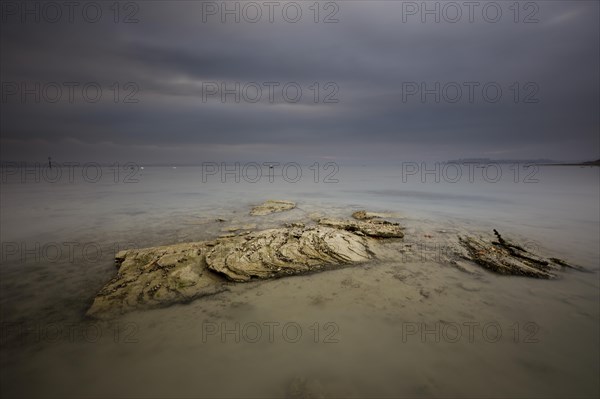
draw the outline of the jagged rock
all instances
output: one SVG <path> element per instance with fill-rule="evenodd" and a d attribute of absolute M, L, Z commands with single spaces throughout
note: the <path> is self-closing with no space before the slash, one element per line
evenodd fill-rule
<path fill-rule="evenodd" d="M 404 237 L 403 228 L 398 223 L 394 223 L 384 220 L 375 219 L 364 221 L 343 220 L 327 218 L 323 218 L 318 221 L 318 224 L 352 232 L 359 232 L 367 236 L 377 238 L 400 238 Z"/>
<path fill-rule="evenodd" d="M 500 274 L 509 275 L 519 275 L 538 278 L 556 278 L 555 272 L 564 267 L 568 267 L 581 270 L 581 268 L 570 265 L 560 259 L 552 258 L 546 259 L 533 254 L 520 246 L 506 241 L 495 229 L 494 231 L 498 241 L 489 241 L 482 238 L 478 238 L 469 236 L 459 236 L 459 242 L 466 251 L 462 257 L 475 263 L 489 270 Z"/>
<path fill-rule="evenodd" d="M 177 303 L 186 302 L 207 295 L 211 295 L 226 290 L 226 280 L 206 269 L 205 254 L 209 248 L 205 243 L 199 242 L 134 250 L 121 251 L 116 256 L 116 262 L 119 268 L 117 275 L 100 290 L 87 313 L 88 317 L 103 318 L 111 317 L 137 309 L 153 308 Z"/>
<path fill-rule="evenodd" d="M 370 249 L 368 240 L 346 231 L 334 228 L 319 226 L 313 226 L 304 228 L 298 227 L 271 229 L 222 241 L 207 253 L 206 259 L 209 269 L 225 275 L 230 279 L 236 281 L 247 281 L 253 278 L 270 278 L 302 273 L 318 270 L 333 266 L 363 262 L 375 257 Z"/>
<path fill-rule="evenodd" d="M 262 204 L 254 207 L 250 212 L 250 215 L 255 216 L 262 216 L 277 212 L 281 212 L 286 211 L 292 209 L 296 207 L 295 203 L 290 201 L 272 200 L 268 200 Z"/>
<path fill-rule="evenodd" d="M 552 257 L 547 259 L 553 263 L 562 267 L 576 269 L 574 270 L 582 271 L 586 271 L 585 269 L 579 266 L 570 264 L 563 260 L 558 258 L 554 258 Z"/>

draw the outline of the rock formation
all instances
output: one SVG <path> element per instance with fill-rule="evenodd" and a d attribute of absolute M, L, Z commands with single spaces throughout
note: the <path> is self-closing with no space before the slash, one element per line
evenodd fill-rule
<path fill-rule="evenodd" d="M 358 220 L 368 220 L 376 218 L 380 217 L 379 216 L 373 213 L 365 211 L 366 210 L 361 210 L 354 212 L 352 215 L 352 217 Z"/>
<path fill-rule="evenodd" d="M 323 218 L 318 221 L 320 225 L 332 227 L 376 238 L 401 238 L 404 236 L 403 229 L 398 223 L 394 223 L 384 220 L 376 219 L 372 219 L 364 221 L 342 220 L 327 218 Z"/>
<path fill-rule="evenodd" d="M 88 316 L 103 318 L 137 309 L 151 308 L 189 301 L 207 295 L 211 295 L 226 290 L 226 280 L 220 276 L 211 272 L 206 268 L 205 255 L 212 243 L 200 242 L 133 250 L 120 251 L 116 256 L 116 262 L 119 269 L 117 275 L 106 284 L 97 295 L 92 305 L 87 312 Z"/>
<path fill-rule="evenodd" d="M 92 317 L 105 318 L 136 309 L 152 308 L 188 301 L 227 290 L 228 281 L 243 282 L 255 279 L 266 279 L 311 272 L 364 262 L 377 258 L 378 241 L 373 238 L 402 237 L 400 225 L 387 222 L 358 222 L 327 219 L 319 225 L 306 225 L 302 223 L 290 223 L 285 227 L 241 234 L 229 233 L 211 242 L 199 242 L 118 252 L 116 258 L 118 273 L 97 295 L 87 314 Z"/>
<path fill-rule="evenodd" d="M 539 278 L 552 278 L 556 277 L 555 272 L 566 267 L 581 270 L 581 268 L 571 265 L 564 261 L 556 258 L 550 258 L 546 259 L 538 256 L 515 244 L 507 241 L 495 230 L 493 231 L 498 241 L 490 241 L 480 238 L 469 236 L 463 236 L 459 237 L 459 241 L 465 250 L 462 257 L 479 265 L 486 269 L 499 274 L 510 275 L 518 275 Z"/>
<path fill-rule="evenodd" d="M 250 212 L 250 215 L 255 216 L 262 216 L 267 215 L 272 213 L 281 212 L 293 209 L 297 206 L 295 203 L 290 201 L 272 200 L 268 200 L 264 202 L 264 203 L 254 207 Z"/>
<path fill-rule="evenodd" d="M 227 228 L 228 233 L 213 241 L 197 242 L 118 252 L 116 259 L 118 274 L 101 289 L 87 313 L 90 317 L 107 318 L 136 309 L 145 309 L 190 301 L 201 297 L 226 291 L 232 282 L 245 282 L 255 279 L 267 279 L 312 272 L 371 261 L 376 259 L 398 261 L 413 252 L 416 244 L 388 240 L 391 245 L 380 245 L 381 239 L 404 238 L 404 227 L 363 211 L 352 216 L 362 220 L 344 220 L 329 218 L 318 219 L 316 224 L 299 222 L 287 223 L 284 227 L 255 231 L 246 231 L 255 225 Z M 506 241 L 495 229 L 496 240 L 461 234 L 450 236 L 438 262 L 452 265 L 471 274 L 476 273 L 475 264 L 495 273 L 540 278 L 555 278 L 556 271 L 566 268 L 582 269 L 557 258 L 542 258 L 513 243 Z M 268 201 L 252 210 L 253 215 L 261 215 L 293 208 L 295 204 L 284 201 Z M 417 255 L 423 256 L 424 245 Z M 436 246 L 431 251 L 438 251 L 440 247 Z"/>
<path fill-rule="evenodd" d="M 253 278 L 271 278 L 313 271 L 337 265 L 351 264 L 366 261 L 374 257 L 372 252 L 369 248 L 370 243 L 367 239 L 343 230 L 321 226 L 310 227 L 292 227 L 272 229 L 220 241 L 206 256 L 206 261 L 210 270 L 220 273 L 235 281 L 247 281 Z"/>

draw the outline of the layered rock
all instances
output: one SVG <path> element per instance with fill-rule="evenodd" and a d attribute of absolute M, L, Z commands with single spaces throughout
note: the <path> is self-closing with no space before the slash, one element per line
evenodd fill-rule
<path fill-rule="evenodd" d="M 495 230 L 496 240 L 459 233 L 444 238 L 443 252 L 440 247 L 388 240 L 385 246 L 380 240 L 404 237 L 404 228 L 397 223 L 389 222 L 365 211 L 353 217 L 363 220 L 346 220 L 323 218 L 316 220 L 317 224 L 300 222 L 288 223 L 283 227 L 253 232 L 254 224 L 225 228 L 229 233 L 213 241 L 197 242 L 134 250 L 121 251 L 116 257 L 119 272 L 97 295 L 86 314 L 98 318 L 107 318 L 136 309 L 147 309 L 185 302 L 226 291 L 231 282 L 245 282 L 255 279 L 269 279 L 324 270 L 342 266 L 368 262 L 375 259 L 397 261 L 403 259 L 422 260 L 424 255 L 436 255 L 437 261 L 455 266 L 472 274 L 479 273 L 475 264 L 496 273 L 508 275 L 519 275 L 538 278 L 554 278 L 558 270 L 565 268 L 581 269 L 557 258 L 542 258 L 513 243 L 507 241 Z M 293 208 L 295 204 L 285 201 L 268 201 L 260 207 L 253 209 L 254 214 L 265 214 Z"/>
<path fill-rule="evenodd" d="M 351 232 L 363 234 L 370 237 L 377 238 L 400 238 L 404 237 L 404 228 L 397 223 L 393 223 L 382 219 L 372 219 L 363 221 L 345 220 L 326 218 L 318 219 L 318 224 L 344 230 Z"/>
<path fill-rule="evenodd" d="M 203 296 L 210 295 L 226 290 L 225 279 L 207 269 L 205 261 L 205 255 L 210 246 L 205 242 L 200 242 L 133 250 L 120 251 L 115 258 L 119 269 L 117 275 L 106 284 L 97 295 L 87 313 L 90 317 L 105 318 L 138 309 L 152 308 L 190 301 Z"/>
<path fill-rule="evenodd" d="M 581 270 L 583 270 L 579 267 L 571 265 L 561 259 L 553 258 L 543 258 L 532 253 L 520 246 L 507 241 L 495 230 L 494 231 L 498 241 L 489 241 L 482 238 L 467 236 L 459 236 L 459 242 L 465 250 L 462 255 L 463 258 L 479 265 L 486 269 L 499 274 L 508 275 L 519 275 L 523 276 L 548 279 L 557 277 L 555 272 L 566 267 Z"/>
<path fill-rule="evenodd" d="M 311 227 L 291 227 L 267 230 L 243 236 L 220 241 L 206 256 L 206 261 L 210 270 L 220 273 L 235 281 L 247 281 L 253 278 L 258 278 L 262 279 L 309 272 L 329 267 L 367 261 L 375 256 L 369 248 L 369 240 L 344 230 L 321 226 Z"/>
<path fill-rule="evenodd" d="M 285 227 L 253 232 L 242 231 L 238 234 L 231 232 L 211 242 L 198 242 L 134 250 L 121 251 L 116 258 L 119 269 L 117 274 L 97 295 L 87 314 L 93 317 L 103 318 L 137 309 L 151 308 L 189 301 L 203 296 L 215 294 L 226 290 L 228 281 L 243 282 L 255 279 L 266 279 L 310 272 L 368 261 L 377 257 L 378 241 L 371 237 L 401 237 L 398 225 L 382 221 L 357 224 L 329 219 L 322 223 L 333 225 L 306 225 L 302 223 L 289 223 Z"/>

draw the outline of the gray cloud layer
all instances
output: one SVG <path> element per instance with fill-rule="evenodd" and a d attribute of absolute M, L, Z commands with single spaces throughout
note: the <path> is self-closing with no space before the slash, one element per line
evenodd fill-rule
<path fill-rule="evenodd" d="M 4 10 L 1 32 L 1 75 L 3 84 L 1 154 L 3 160 L 44 159 L 49 155 L 63 160 L 190 162 L 209 160 L 272 159 L 274 155 L 295 160 L 325 157 L 342 160 L 386 160 L 447 159 L 461 157 L 585 159 L 599 158 L 599 7 L 596 1 L 536 1 L 538 23 L 514 23 L 511 2 L 497 2 L 504 12 L 498 23 L 487 23 L 476 9 L 473 24 L 464 16 L 458 23 L 421 21 L 418 14 L 402 18 L 406 2 L 378 1 L 337 2 L 339 23 L 314 23 L 310 2 L 299 2 L 304 14 L 298 23 L 288 23 L 276 11 L 274 23 L 259 22 L 222 23 L 217 16 L 208 16 L 208 23 L 203 22 L 202 2 L 139 2 L 138 24 L 113 23 L 108 3 L 101 3 L 104 14 L 100 22 L 91 25 L 76 14 L 75 23 L 22 23 Z M 27 85 L 78 82 L 73 103 L 68 102 L 66 88 L 60 101 L 34 103 L 32 94 L 25 105 L 18 95 L 7 95 L 11 82 Z M 263 86 L 263 96 L 257 103 L 235 102 L 230 94 L 223 104 L 215 94 L 205 102 L 202 96 L 212 81 L 230 87 L 255 82 Z M 438 104 L 430 94 L 422 104 L 419 94 L 403 99 L 407 82 L 424 83 L 429 87 L 456 81 L 463 90 L 463 98 L 454 104 L 443 96 Z M 285 82 L 297 82 L 304 92 L 299 103 L 286 103 L 280 92 Z M 102 99 L 96 103 L 86 102 L 79 90 L 87 82 L 97 82 L 102 89 Z M 502 98 L 496 103 L 487 102 L 481 92 L 482 85 L 492 82 L 503 88 Z M 122 103 L 126 82 L 136 83 L 138 103 Z M 473 102 L 468 101 L 465 82 L 477 82 Z M 338 86 L 337 103 L 323 103 L 323 97 L 331 91 Z M 278 82 L 273 103 L 269 99 L 265 82 Z M 119 102 L 115 104 L 110 86 L 115 82 L 121 83 Z M 319 103 L 314 102 L 310 85 L 320 82 Z M 514 82 L 519 82 L 519 102 L 513 101 Z M 538 103 L 523 103 L 529 93 Z M 533 10 L 521 9 L 520 21 Z M 333 9 L 321 10 L 320 20 Z M 453 86 L 448 86 L 448 96 L 454 97 Z M 335 83 L 327 90 L 323 87 L 326 82 Z"/>

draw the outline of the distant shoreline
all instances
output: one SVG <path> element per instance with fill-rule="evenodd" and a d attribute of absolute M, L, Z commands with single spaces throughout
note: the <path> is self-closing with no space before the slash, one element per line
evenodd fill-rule
<path fill-rule="evenodd" d="M 450 160 L 445 163 L 454 163 L 465 164 L 472 163 L 485 165 L 486 164 L 517 164 L 526 165 L 549 166 L 600 166 L 600 159 L 589 161 L 563 162 L 550 159 L 533 159 L 529 160 L 523 159 L 500 159 L 478 158 L 467 158 L 469 159 Z"/>
<path fill-rule="evenodd" d="M 579 166 L 600 167 L 600 161 L 592 161 L 594 162 L 574 163 L 557 163 L 539 164 L 537 165 L 544 166 Z"/>

